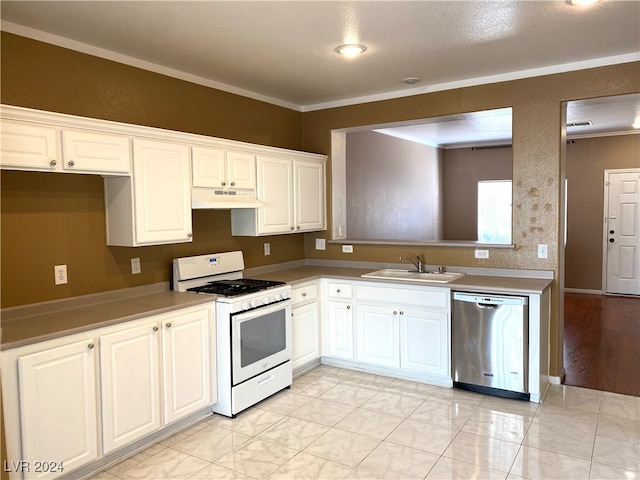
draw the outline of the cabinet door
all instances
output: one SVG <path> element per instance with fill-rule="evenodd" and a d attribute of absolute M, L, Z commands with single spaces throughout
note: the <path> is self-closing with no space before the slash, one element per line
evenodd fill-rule
<path fill-rule="evenodd" d="M 258 157 L 257 162 L 258 175 L 257 194 L 258 200 L 263 201 L 263 207 L 258 209 L 258 234 L 290 233 L 294 230 L 293 221 L 293 168 L 291 160 L 268 157 Z"/>
<path fill-rule="evenodd" d="M 20 401 L 20 419 L 22 435 L 22 459 L 28 462 L 32 468 L 36 462 L 52 461 L 63 464 L 64 471 L 69 471 L 98 458 L 96 374 L 94 340 L 89 337 L 87 340 L 28 355 L 18 358 L 19 393 Z M 32 470 L 28 478 L 51 478 L 61 473 L 36 472 Z"/>
<path fill-rule="evenodd" d="M 202 147 L 192 147 L 192 157 L 192 182 L 194 187 L 217 188 L 224 188 L 226 181 L 225 152 L 221 149 Z"/>
<path fill-rule="evenodd" d="M 326 226 L 325 203 L 325 185 L 324 164 L 315 162 L 311 162 L 295 161 L 295 227 L 296 231 L 311 231 L 324 230 Z"/>
<path fill-rule="evenodd" d="M 399 343 L 399 322 L 400 310 L 389 307 L 384 307 L 365 305 L 358 305 L 356 321 L 356 360 L 361 362 L 397 368 L 400 364 Z"/>
<path fill-rule="evenodd" d="M 353 311 L 351 303 L 339 302 L 329 302 L 328 306 L 327 319 L 328 323 L 324 347 L 324 354 L 329 357 L 353 360 L 354 356 L 353 333 Z"/>
<path fill-rule="evenodd" d="M 74 171 L 101 174 L 107 174 L 130 175 L 131 169 L 130 141 L 129 137 L 84 131 L 62 130 L 63 169 L 70 172 Z"/>
<path fill-rule="evenodd" d="M 416 310 L 404 310 L 404 315 L 401 316 L 401 368 L 445 376 L 450 376 L 449 359 L 449 340 L 448 317 L 447 313 L 440 313 Z"/>
<path fill-rule="evenodd" d="M 48 126 L 30 124 L 3 120 L 0 124 L 1 131 L 0 146 L 0 165 L 4 168 L 11 168 L 27 170 L 55 171 L 60 162 L 58 158 L 57 147 L 58 134 L 56 128 Z"/>
<path fill-rule="evenodd" d="M 319 323 L 319 307 L 317 302 L 313 302 L 299 307 L 292 308 L 293 348 L 293 369 L 299 367 L 319 358 L 320 358 Z"/>
<path fill-rule="evenodd" d="M 185 145 L 146 140 L 134 139 L 134 190 L 136 241 L 140 244 L 151 244 L 185 242 L 192 240 L 189 147 Z"/>
<path fill-rule="evenodd" d="M 256 159 L 254 154 L 241 152 L 230 151 L 226 153 L 228 186 L 231 188 L 242 189 L 256 189 Z"/>
<path fill-rule="evenodd" d="M 161 322 L 162 338 L 164 421 L 166 425 L 211 404 L 211 383 L 210 360 L 209 327 L 209 309 L 204 309 L 174 317 L 170 317 Z"/>
<path fill-rule="evenodd" d="M 157 322 L 147 324 L 101 336 L 100 343 L 103 425 L 103 446 L 105 454 L 134 441 L 161 428 L 160 405 L 160 373 Z"/>

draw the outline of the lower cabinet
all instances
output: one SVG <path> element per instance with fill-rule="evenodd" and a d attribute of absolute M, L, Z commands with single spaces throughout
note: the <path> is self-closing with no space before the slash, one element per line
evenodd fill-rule
<path fill-rule="evenodd" d="M 324 338 L 323 345 L 323 355 L 333 358 L 339 359 L 350 360 L 354 360 L 354 339 L 353 310 L 351 302 L 335 301 L 330 301 L 327 303 L 326 326 L 323 333 Z"/>
<path fill-rule="evenodd" d="M 27 477 L 38 479 L 53 478 L 98 458 L 98 418 L 95 338 L 88 336 L 68 344 L 21 356 L 17 360 L 19 403 L 19 428 L 21 435 L 21 454 L 18 444 L 9 449 L 10 432 L 7 427 L 8 466 L 11 471 L 26 469 Z M 5 426 L 17 420 L 18 416 L 10 418 L 5 406 Z M 16 391 L 3 385 L 5 404 L 10 391 Z M 3 364 L 3 377 L 7 376 L 7 366 Z"/>
<path fill-rule="evenodd" d="M 213 307 L 204 304 L 88 332 L 4 351 L 2 358 L 2 384 L 7 453 L 7 466 L 10 478 L 56 478 L 98 459 L 216 402 L 214 350 Z"/>
<path fill-rule="evenodd" d="M 318 295 L 318 283 L 312 283 L 293 287 L 291 296 L 292 300 L 292 308 L 291 312 L 292 318 L 293 344 L 292 365 L 294 370 L 320 358 L 320 309 Z"/>

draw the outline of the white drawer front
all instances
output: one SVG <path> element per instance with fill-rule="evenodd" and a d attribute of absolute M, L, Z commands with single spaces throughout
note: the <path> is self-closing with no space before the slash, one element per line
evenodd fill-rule
<path fill-rule="evenodd" d="M 352 294 L 353 287 L 351 284 L 345 283 L 332 282 L 327 286 L 329 286 L 328 293 L 329 297 L 340 298 L 352 298 L 353 292 Z"/>
<path fill-rule="evenodd" d="M 306 285 L 299 287 L 293 288 L 291 293 L 292 305 L 294 305 L 309 301 L 316 300 L 318 297 L 318 284 L 312 284 L 310 285 Z"/>
<path fill-rule="evenodd" d="M 358 301 L 392 303 L 400 305 L 413 305 L 441 309 L 449 309 L 449 293 L 448 289 L 404 289 L 387 286 L 358 285 L 356 288 L 356 297 Z"/>

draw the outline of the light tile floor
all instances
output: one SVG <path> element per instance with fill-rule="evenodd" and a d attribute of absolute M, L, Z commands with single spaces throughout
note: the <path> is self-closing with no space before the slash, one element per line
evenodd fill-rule
<path fill-rule="evenodd" d="M 231 419 L 215 415 L 94 476 L 91 480 L 138 479 L 156 480 L 167 479 L 428 479 L 640 479 L 640 398 L 568 386 L 552 386 L 542 405 L 432 386 L 327 366 L 320 366 L 293 381 L 293 386 Z"/>

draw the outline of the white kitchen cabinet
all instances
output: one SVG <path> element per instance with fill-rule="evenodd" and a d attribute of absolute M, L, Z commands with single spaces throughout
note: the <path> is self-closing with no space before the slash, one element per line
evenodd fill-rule
<path fill-rule="evenodd" d="M 100 351 L 103 433 L 103 445 L 104 453 L 109 453 L 159 429 L 162 424 L 160 412 L 160 366 L 157 322 L 151 322 L 146 324 L 100 336 Z"/>
<path fill-rule="evenodd" d="M 335 301 L 330 301 L 327 306 L 326 327 L 324 334 L 323 355 L 334 358 L 349 360 L 354 360 L 354 339 L 353 332 L 354 328 L 353 321 L 353 307 L 351 302 Z"/>
<path fill-rule="evenodd" d="M 400 322 L 399 317 L 403 315 L 402 310 L 392 308 L 368 305 L 356 305 L 356 361 L 366 363 L 396 368 L 400 366 Z"/>
<path fill-rule="evenodd" d="M 11 449 L 9 459 L 26 461 L 29 468 L 28 478 L 53 478 L 98 458 L 98 425 L 96 383 L 95 340 L 91 336 L 70 343 L 17 357 L 20 424 L 22 443 L 22 454 L 17 454 L 15 448 Z M 35 467 L 40 463 L 51 462 L 52 469 L 37 472 Z M 10 391 L 3 389 L 6 397 Z M 9 432 L 7 438 L 14 438 Z"/>
<path fill-rule="evenodd" d="M 0 167 L 8 169 L 12 169 L 69 173 L 85 173 L 107 175 L 131 175 L 131 161 L 130 142 L 129 137 L 90 131 L 63 129 L 51 125 L 3 120 L 1 124 L 1 144 Z"/>
<path fill-rule="evenodd" d="M 449 318 L 447 313 L 422 310 L 404 309 L 400 317 L 400 368 L 446 377 L 450 375 Z"/>
<path fill-rule="evenodd" d="M 232 235 L 250 236 L 269 235 L 324 230 L 326 226 L 325 200 L 326 196 L 325 177 L 325 162 L 317 159 L 309 160 L 261 155 L 257 156 L 257 198 L 264 206 L 254 209 L 232 210 Z"/>
<path fill-rule="evenodd" d="M 248 189 L 252 190 L 256 188 L 256 159 L 254 153 L 235 151 L 227 151 L 221 148 L 194 146 L 192 150 L 192 187 L 232 189 Z"/>
<path fill-rule="evenodd" d="M 292 313 L 293 347 L 292 362 L 294 370 L 320 358 L 321 354 L 320 349 L 320 311 L 318 289 L 318 283 L 297 286 L 292 289 Z"/>
<path fill-rule="evenodd" d="M 211 343 L 209 313 L 208 308 L 194 311 L 190 311 L 180 315 L 171 315 L 161 321 L 159 326 L 162 330 L 163 398 L 164 410 L 164 423 L 169 424 L 191 413 L 195 412 L 216 402 L 218 398 L 212 398 L 211 390 L 212 382 L 215 386 L 215 366 L 212 372 L 211 361 L 210 344 L 215 346 L 215 342 Z"/>
<path fill-rule="evenodd" d="M 151 140 L 133 139 L 133 175 L 129 178 L 105 178 L 105 193 L 107 232 L 107 245 L 116 246 L 138 246 L 185 242 L 192 241 L 190 158 L 188 145 Z"/>

